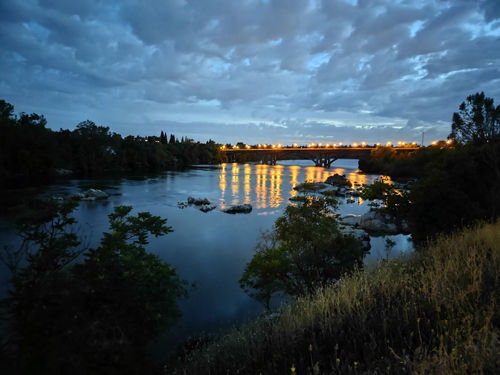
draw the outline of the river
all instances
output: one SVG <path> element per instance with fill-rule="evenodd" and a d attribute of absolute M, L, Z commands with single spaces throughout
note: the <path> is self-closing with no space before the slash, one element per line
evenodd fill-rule
<path fill-rule="evenodd" d="M 330 169 L 312 166 L 312 161 L 297 160 L 293 161 L 281 161 L 275 166 L 256 164 L 223 164 L 219 166 L 201 166 L 182 171 L 169 171 L 153 177 L 88 180 L 69 180 L 61 184 L 46 187 L 40 193 L 47 196 L 66 196 L 90 187 L 101 188 L 110 194 L 109 200 L 81 202 L 74 215 L 79 224 L 79 232 L 85 245 L 96 246 L 103 231 L 107 230 L 107 216 L 116 205 L 132 205 L 135 212 L 147 211 L 168 219 L 167 224 L 173 227 L 174 232 L 159 238 L 151 238 L 148 250 L 158 255 L 176 268 L 180 277 L 197 285 L 189 291 L 189 297 L 180 303 L 183 315 L 178 324 L 166 340 L 172 342 L 189 335 L 201 332 L 210 332 L 257 315 L 262 311 L 262 306 L 250 298 L 239 288 L 238 281 L 246 264 L 250 259 L 261 232 L 272 228 L 274 222 L 288 204 L 288 199 L 298 193 L 292 187 L 307 180 L 322 181 L 336 173 L 346 175 L 350 181 L 362 184 L 373 182 L 380 175 L 366 175 L 357 170 L 357 160 L 337 160 Z M 186 201 L 188 197 L 207 198 L 219 206 L 214 210 L 205 214 L 194 207 L 178 208 L 178 202 Z M 385 237 L 372 237 L 370 242 L 372 248 L 364 262 L 370 264 L 385 256 Z M 355 203 L 347 203 L 347 198 L 343 198 L 338 210 L 342 214 L 361 214 L 369 210 L 369 206 L 359 197 Z M 3 216 L 0 220 L 1 245 L 16 241 L 11 219 Z M 254 207 L 250 214 L 229 215 L 219 210 L 230 205 L 248 203 Z M 412 245 L 406 235 L 389 236 L 396 243 L 392 256 L 411 249 Z M 0 273 L 0 294 L 5 295 L 7 290 L 6 271 Z"/>

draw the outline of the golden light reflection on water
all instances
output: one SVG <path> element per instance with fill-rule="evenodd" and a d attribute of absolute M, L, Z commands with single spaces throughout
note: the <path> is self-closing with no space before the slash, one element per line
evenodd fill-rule
<path fill-rule="evenodd" d="M 290 197 L 295 197 L 299 193 L 292 188 L 305 181 L 323 182 L 330 176 L 336 174 L 345 175 L 353 185 L 358 187 L 363 184 L 372 182 L 374 176 L 368 176 L 357 171 L 347 170 L 343 168 L 334 168 L 329 170 L 321 167 L 292 165 L 288 166 L 279 165 L 271 166 L 264 164 L 233 164 L 221 164 L 219 179 L 219 186 L 221 194 L 220 206 L 223 210 L 229 204 L 233 205 L 245 203 L 254 205 L 255 209 L 277 208 Z M 389 177 L 381 176 L 382 180 L 387 183 L 392 183 Z M 356 202 L 361 205 L 364 201 L 358 197 Z M 228 191 L 229 182 L 232 190 Z"/>
<path fill-rule="evenodd" d="M 270 198 L 269 205 L 272 207 L 278 207 L 283 200 L 281 194 L 282 174 L 284 166 L 280 165 L 276 165 L 275 167 L 271 169 L 270 174 Z"/>
<path fill-rule="evenodd" d="M 289 167 L 290 175 L 290 183 L 291 185 L 290 196 L 293 197 L 297 196 L 298 192 L 293 188 L 298 184 L 298 175 L 300 170 L 300 166 L 291 166 Z"/>
<path fill-rule="evenodd" d="M 257 182 L 256 187 L 256 208 L 267 208 L 266 200 L 267 190 L 266 184 L 267 186 L 267 173 L 269 166 L 264 164 L 260 164 L 256 166 L 256 178 Z"/>
<path fill-rule="evenodd" d="M 250 204 L 251 200 L 250 196 L 251 188 L 251 182 L 250 184 L 251 178 L 251 167 L 249 164 L 245 164 L 244 167 L 244 190 L 245 196 L 244 203 L 246 204 Z"/>
<path fill-rule="evenodd" d="M 367 178 L 365 174 L 361 174 L 354 172 L 352 172 L 347 175 L 347 179 L 354 185 L 362 185 L 367 183 Z"/>
<path fill-rule="evenodd" d="M 227 186 L 226 179 L 226 163 L 222 164 L 221 165 L 219 176 L 219 186 L 221 193 L 221 198 L 220 200 L 221 204 L 221 208 L 224 209 L 225 207 L 224 202 L 226 187 Z"/>
<path fill-rule="evenodd" d="M 231 184 L 232 190 L 232 205 L 235 205 L 239 203 L 239 174 L 240 168 L 238 164 L 233 162 L 232 167 L 232 180 Z"/>

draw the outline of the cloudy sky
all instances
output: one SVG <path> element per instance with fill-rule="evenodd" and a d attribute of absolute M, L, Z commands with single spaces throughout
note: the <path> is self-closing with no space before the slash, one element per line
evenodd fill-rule
<path fill-rule="evenodd" d="M 0 98 L 13 104 L 17 111 L 44 113 L 52 129 L 73 128 L 78 122 L 88 119 L 124 135 L 155 135 L 163 131 L 204 141 L 210 138 L 220 142 L 271 143 L 353 141 L 382 142 L 388 140 L 420 141 L 425 130 L 425 143 L 448 136 L 452 114 L 467 95 L 480 91 L 500 102 L 500 0 L 492 0 L 109 0 L 1 0 L 0 5 Z"/>

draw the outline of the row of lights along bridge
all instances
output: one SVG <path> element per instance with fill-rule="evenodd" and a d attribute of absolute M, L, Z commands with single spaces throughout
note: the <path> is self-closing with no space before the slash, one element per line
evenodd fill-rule
<path fill-rule="evenodd" d="M 238 144 L 233 146 L 227 145 L 220 146 L 222 150 L 237 149 L 270 149 L 293 148 L 325 148 L 348 147 L 355 147 L 353 148 L 362 147 L 374 147 L 381 146 L 381 143 L 377 143 L 373 145 L 369 145 L 365 142 L 357 143 L 355 142 L 349 145 L 345 145 L 341 142 L 337 143 L 328 144 L 316 143 L 311 143 L 306 146 L 302 145 L 300 146 L 296 143 L 290 146 L 284 146 L 281 144 L 270 144 L 246 145 Z M 395 144 L 389 141 L 385 143 L 385 146 L 390 147 L 419 147 L 418 142 L 407 143 L 404 141 L 399 141 Z M 430 145 L 437 145 L 440 141 L 433 141 Z M 445 144 L 451 144 L 452 140 L 448 140 Z"/>

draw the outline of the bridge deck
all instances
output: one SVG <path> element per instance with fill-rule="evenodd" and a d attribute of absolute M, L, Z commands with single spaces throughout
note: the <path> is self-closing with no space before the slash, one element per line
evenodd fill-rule
<path fill-rule="evenodd" d="M 236 155 L 248 154 L 259 155 L 262 163 L 275 164 L 278 159 L 286 159 L 286 156 L 295 156 L 295 158 L 303 157 L 312 160 L 317 166 L 330 167 L 333 162 L 338 159 L 357 159 L 369 156 L 372 150 L 377 149 L 374 147 L 278 147 L 268 147 L 264 148 L 252 148 L 230 149 L 221 149 L 228 157 L 232 161 L 237 161 Z M 416 151 L 419 147 L 392 147 L 391 149 L 399 153 L 404 153 Z"/>

